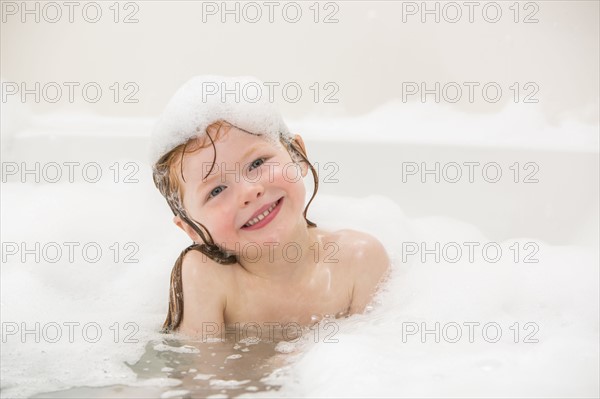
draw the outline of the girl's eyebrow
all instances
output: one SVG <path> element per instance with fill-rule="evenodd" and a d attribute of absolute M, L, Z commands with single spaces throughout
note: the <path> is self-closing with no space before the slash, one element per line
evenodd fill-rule
<path fill-rule="evenodd" d="M 198 185 L 196 191 L 200 191 L 202 187 L 207 185 L 221 175 L 219 174 L 221 173 L 214 173 L 209 176 L 209 177 L 205 179 L 203 178 Z M 261 142 L 261 144 L 256 144 L 252 146 L 246 151 L 244 153 L 240 159 L 244 160 L 245 159 L 246 159 L 252 154 L 258 150 L 259 150 L 264 146 Z"/>
<path fill-rule="evenodd" d="M 207 178 L 205 178 L 203 177 L 200 182 L 199 185 L 200 186 L 203 184 L 201 183 L 206 183 L 210 182 L 216 178 L 218 175 L 219 177 L 219 173 L 213 173 Z"/>
<path fill-rule="evenodd" d="M 260 145 L 255 144 L 255 145 L 250 147 L 243 155 L 241 158 L 241 159 L 245 159 L 249 157 L 256 149 L 260 147 Z"/>

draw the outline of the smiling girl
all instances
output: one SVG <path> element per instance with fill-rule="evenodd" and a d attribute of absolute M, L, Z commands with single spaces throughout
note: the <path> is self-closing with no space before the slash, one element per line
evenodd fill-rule
<path fill-rule="evenodd" d="M 294 323 L 307 326 L 326 316 L 339 317 L 363 311 L 388 270 L 390 262 L 383 246 L 371 235 L 353 230 L 325 231 L 306 218 L 306 212 L 319 187 L 316 172 L 308 160 L 305 146 L 300 135 L 292 136 L 272 104 L 242 91 L 247 87 L 258 88 L 263 83 L 253 78 L 225 78 L 213 75 L 193 78 L 180 88 L 165 110 L 153 134 L 154 163 L 153 174 L 155 183 L 174 213 L 174 222 L 195 242 L 183 251 L 175 264 L 171 277 L 169 311 L 163 327 L 166 332 L 174 331 L 197 338 L 223 337 L 226 327 L 252 325 L 266 328 Z M 303 179 L 310 171 L 313 175 L 316 187 L 305 208 L 306 192 Z M 228 96 L 240 89 L 243 95 Z"/>

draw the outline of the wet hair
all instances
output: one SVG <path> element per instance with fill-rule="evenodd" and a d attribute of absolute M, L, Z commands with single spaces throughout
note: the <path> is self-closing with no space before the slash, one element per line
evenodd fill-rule
<path fill-rule="evenodd" d="M 177 330 L 182 320 L 183 312 L 183 294 L 181 274 L 182 265 L 185 254 L 191 250 L 195 250 L 204 254 L 214 261 L 225 265 L 238 263 L 239 259 L 237 255 L 220 247 L 214 240 L 207 228 L 198 221 L 193 219 L 186 211 L 183 204 L 183 187 L 181 183 L 185 181 L 183 170 L 183 159 L 186 153 L 192 153 L 212 145 L 213 153 L 212 164 L 206 176 L 210 175 L 216 163 L 216 150 L 215 141 L 234 127 L 246 133 L 259 136 L 259 135 L 239 128 L 223 120 L 218 120 L 207 127 L 205 134 L 190 139 L 185 143 L 177 146 L 162 156 L 153 167 L 153 179 L 156 186 L 166 200 L 174 215 L 178 216 L 196 232 L 201 239 L 203 243 L 194 243 L 183 250 L 176 261 L 171 274 L 168 314 L 162 328 L 163 334 Z M 303 150 L 296 141 L 291 139 L 288 135 L 280 134 L 278 139 L 290 155 L 294 162 L 305 162 L 311 170 L 314 182 L 314 191 L 304 210 L 303 215 L 308 227 L 316 227 L 316 224 L 307 219 L 306 213 L 318 190 L 318 176 L 316 171 Z M 210 135 L 214 133 L 214 138 Z"/>

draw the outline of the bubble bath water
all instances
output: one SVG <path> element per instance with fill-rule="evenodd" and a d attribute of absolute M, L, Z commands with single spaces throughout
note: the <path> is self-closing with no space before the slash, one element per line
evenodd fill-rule
<path fill-rule="evenodd" d="M 362 182 L 351 182 L 356 198 L 318 193 L 308 215 L 324 229 L 351 228 L 368 232 L 382 241 L 393 261 L 392 272 L 367 313 L 339 318 L 314 315 L 315 327 L 303 330 L 300 339 L 255 341 L 238 334 L 226 342 L 198 342 L 158 332 L 166 314 L 170 270 L 179 252 L 190 242 L 172 223 L 172 216 L 151 182 L 149 165 L 141 165 L 134 184 L 102 179 L 92 185 L 84 181 L 33 184 L 10 181 L 3 183 L 1 209 L 3 244 L 14 243 L 3 249 L 1 274 L 2 362 L 1 397 L 201 397 L 208 396 L 295 397 L 490 396 L 570 396 L 591 397 L 598 396 L 598 246 L 587 232 L 580 244 L 551 244 L 536 237 L 514 235 L 502 240 L 487 236 L 472 224 L 444 216 L 410 217 L 391 199 L 361 191 Z M 124 155 L 142 142 L 122 137 L 123 153 L 108 139 L 106 167 L 131 160 Z M 15 138 L 7 161 L 21 160 L 16 154 L 39 154 L 25 135 Z M 94 135 L 83 137 L 78 151 L 102 153 L 102 145 L 89 147 Z M 75 157 L 64 148 L 63 159 L 89 163 L 85 156 Z M 56 248 L 62 248 L 63 256 L 56 261 Z M 73 247 L 73 261 L 67 256 Z"/>
<path fill-rule="evenodd" d="M 35 321 L 42 324 L 37 344 L 34 332 L 3 334 L 3 379 L 13 383 L 3 387 L 7 395 L 25 396 L 46 391 L 41 397 L 74 397 L 84 395 L 181 395 L 238 394 L 276 391 L 275 396 L 393 396 L 401 392 L 411 396 L 462 395 L 466 386 L 475 396 L 489 391 L 491 385 L 500 395 L 556 394 L 587 394 L 595 389 L 589 383 L 598 370 L 596 360 L 598 324 L 594 319 L 597 309 L 598 254 L 585 248 L 551 247 L 539 241 L 539 263 L 514 263 L 512 255 L 494 263 L 470 263 L 467 258 L 455 264 L 429 256 L 425 263 L 418 257 L 400 263 L 402 248 L 395 241 L 435 242 L 446 241 L 485 242 L 485 238 L 471 226 L 441 218 L 407 220 L 395 203 L 381 197 L 358 199 L 322 196 L 315 205 L 314 216 L 325 227 L 335 228 L 342 224 L 378 235 L 394 259 L 393 273 L 369 313 L 335 320 L 335 328 L 322 323 L 319 335 L 312 330 L 301 339 L 291 343 L 262 342 L 193 343 L 156 333 L 164 315 L 168 268 L 148 268 L 148 258 L 161 259 L 168 265 L 178 246 L 171 242 L 135 264 L 111 265 L 108 260 L 97 265 L 7 264 L 2 268 L 3 323 L 15 319 L 32 330 Z M 32 215 L 38 224 L 51 226 L 59 207 L 76 203 L 76 195 L 64 197 L 44 214 Z M 59 342 L 49 343 L 56 335 L 47 324 L 79 322 L 70 343 L 64 326 Z M 47 185 L 27 194 L 31 202 L 54 197 L 66 190 Z M 4 205 L 17 207 L 18 190 L 35 190 L 27 186 L 5 192 Z M 85 321 L 97 324 L 104 335 L 95 343 L 95 329 L 84 331 Z M 122 207 L 112 217 L 128 217 L 133 222 L 143 222 Z M 141 200 L 151 192 L 130 193 L 127 202 Z M 507 255 L 512 241 L 500 244 Z M 108 191 L 92 201 L 105 202 Z M 85 386 L 101 386 L 110 381 L 106 388 L 81 388 Z M 19 281 L 19 289 L 7 282 Z M 69 240 L 68 231 L 61 236 Z"/>

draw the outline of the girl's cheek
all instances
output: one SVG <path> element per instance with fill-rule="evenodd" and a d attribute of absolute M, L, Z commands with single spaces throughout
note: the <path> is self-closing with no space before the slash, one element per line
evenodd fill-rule
<path fill-rule="evenodd" d="M 221 201 L 220 206 L 215 206 L 211 208 L 207 215 L 216 234 L 223 235 L 235 228 L 235 215 L 236 217 L 235 209 L 232 204 L 229 203 L 229 201 Z"/>
<path fill-rule="evenodd" d="M 301 174 L 300 168 L 294 163 L 290 161 L 280 161 L 276 163 L 273 175 L 270 177 L 273 183 L 286 185 L 291 184 L 298 183 L 302 179 Z"/>

